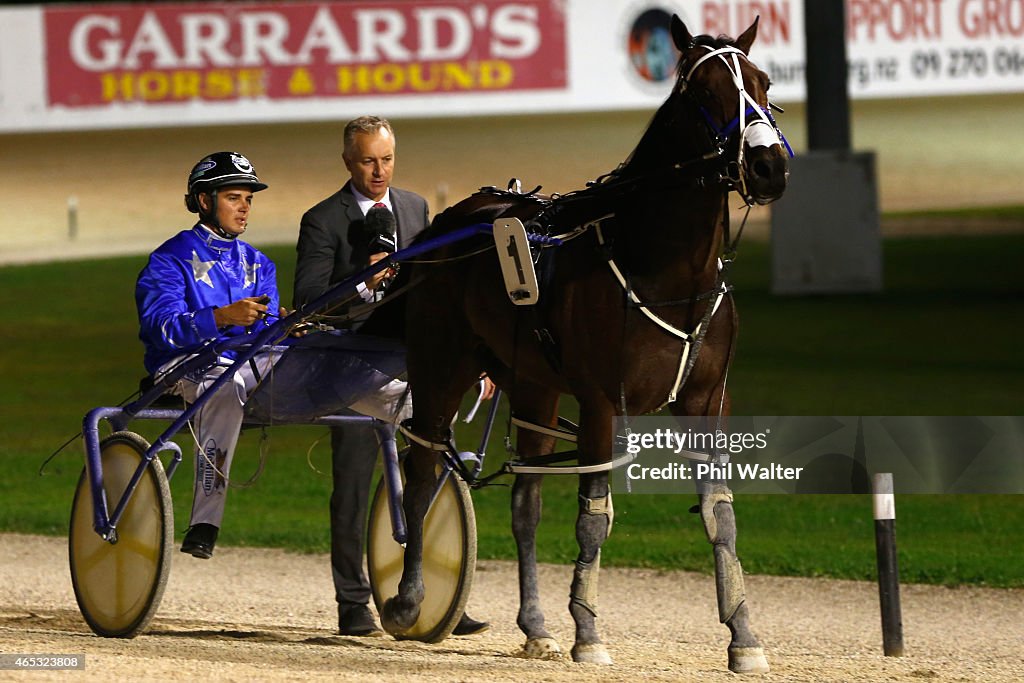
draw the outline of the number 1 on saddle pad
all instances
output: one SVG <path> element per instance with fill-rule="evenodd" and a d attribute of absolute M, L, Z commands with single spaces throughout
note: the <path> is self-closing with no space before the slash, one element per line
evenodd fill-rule
<path fill-rule="evenodd" d="M 539 289 L 535 270 L 524 225 L 518 218 L 501 218 L 494 221 L 493 228 L 493 236 L 507 292 L 512 303 L 516 305 L 531 305 L 537 303 L 539 296 Z"/>

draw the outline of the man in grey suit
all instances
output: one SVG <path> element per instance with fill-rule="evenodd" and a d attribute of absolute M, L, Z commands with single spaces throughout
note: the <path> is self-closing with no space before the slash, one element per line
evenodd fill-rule
<path fill-rule="evenodd" d="M 295 308 L 310 302 L 339 281 L 387 256 L 367 232 L 367 212 L 391 211 L 397 225 L 397 248 L 405 248 L 429 223 L 428 202 L 417 194 L 391 187 L 395 158 L 395 135 L 388 120 L 365 115 L 345 125 L 343 159 L 351 178 L 340 190 L 307 211 L 302 217 L 297 245 L 297 263 L 294 288 Z M 368 426 L 332 427 L 332 465 L 333 491 L 330 502 L 332 570 L 338 604 L 339 630 L 342 635 L 374 636 L 383 634 L 368 607 L 371 589 L 363 568 L 364 535 L 369 494 L 378 446 L 375 432 Z M 373 301 L 381 284 L 394 275 L 388 268 L 356 287 L 363 302 Z M 485 631 L 489 625 L 463 616 L 453 634 L 464 635 Z M 347 329 L 358 329 L 362 319 L 343 324 Z"/>

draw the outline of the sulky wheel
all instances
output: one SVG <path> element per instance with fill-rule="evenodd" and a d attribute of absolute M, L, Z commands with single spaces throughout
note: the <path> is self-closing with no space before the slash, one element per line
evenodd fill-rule
<path fill-rule="evenodd" d="M 93 503 L 87 471 L 82 472 L 73 502 L 69 535 L 70 568 L 75 595 L 83 617 L 95 633 L 102 636 L 131 638 L 143 631 L 158 608 L 168 576 L 173 535 L 173 514 L 170 490 L 163 466 L 155 457 L 145 471 L 116 528 L 116 542 L 110 543 L 99 536 L 93 528 Z M 103 479 L 109 514 L 113 512 L 150 445 L 140 436 L 131 432 L 117 432 L 104 439 L 100 445 Z"/>
<path fill-rule="evenodd" d="M 477 544 L 475 515 L 468 486 L 452 472 L 448 474 L 426 517 L 424 530 L 423 570 L 425 594 L 418 621 L 400 638 L 435 643 L 447 638 L 463 614 L 470 591 L 476 562 Z M 373 598 L 379 612 L 388 598 L 397 594 L 403 570 L 404 548 L 393 539 L 386 486 L 383 477 L 377 487 L 370 509 L 367 558 Z"/>

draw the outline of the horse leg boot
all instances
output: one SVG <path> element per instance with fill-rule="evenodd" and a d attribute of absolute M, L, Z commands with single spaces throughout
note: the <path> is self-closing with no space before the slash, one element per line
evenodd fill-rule
<path fill-rule="evenodd" d="M 735 551 L 736 529 L 732 492 L 723 483 L 714 483 L 709 485 L 700 496 L 700 511 L 707 535 L 714 551 L 717 597 L 720 621 L 729 627 L 732 636 L 728 651 L 728 667 L 735 673 L 767 673 L 769 669 L 762 647 L 750 628 L 741 564 Z"/>
<path fill-rule="evenodd" d="M 612 500 L 605 473 L 598 475 L 582 475 L 580 483 L 579 514 L 577 519 L 576 534 L 580 552 L 576 561 L 570 596 L 569 610 L 576 624 L 576 640 L 571 652 L 573 661 L 600 664 L 611 664 L 612 660 L 606 648 L 599 638 L 596 627 L 597 605 L 601 546 L 610 533 L 613 520 Z"/>
<path fill-rule="evenodd" d="M 555 659 L 562 657 L 561 647 L 546 629 L 544 616 L 541 610 L 537 573 L 536 544 L 536 530 L 540 520 L 542 507 L 541 493 L 542 475 L 518 475 L 512 488 L 512 528 L 517 547 L 520 599 L 517 623 L 527 638 L 522 651 L 528 658 Z"/>

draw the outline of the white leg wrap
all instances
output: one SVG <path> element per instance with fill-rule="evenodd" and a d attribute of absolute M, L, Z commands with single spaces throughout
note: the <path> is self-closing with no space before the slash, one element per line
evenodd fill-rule
<path fill-rule="evenodd" d="M 606 539 L 610 534 L 612 529 L 614 518 L 614 511 L 611 491 L 609 490 L 605 497 L 592 499 L 580 495 L 580 500 L 582 504 L 582 510 L 585 514 L 594 515 L 606 515 L 608 524 L 607 525 Z"/>
<path fill-rule="evenodd" d="M 743 575 L 741 564 L 737 556 L 724 545 L 718 543 L 714 546 L 717 598 L 720 622 L 725 623 L 731 620 L 745 600 L 745 591 Z"/>
<path fill-rule="evenodd" d="M 571 602 L 583 607 L 595 616 L 598 596 L 598 578 L 600 567 L 600 549 L 591 563 L 576 562 L 571 592 Z M 607 520 L 605 539 L 610 535 L 614 517 L 611 490 L 604 497 L 592 499 L 580 495 L 580 513 L 593 516 L 601 515 L 605 516 Z"/>
<path fill-rule="evenodd" d="M 730 539 L 720 537 L 715 509 L 719 503 L 733 503 L 733 494 L 727 488 L 715 486 L 712 491 L 702 495 L 700 510 L 708 539 L 713 546 L 715 561 L 717 598 L 720 622 L 725 623 L 731 619 L 745 599 L 745 589 L 742 569 L 740 561 L 730 546 Z"/>
<path fill-rule="evenodd" d="M 720 502 L 727 502 L 731 504 L 733 501 L 733 493 L 727 489 L 716 489 L 708 493 L 701 496 L 700 514 L 705 527 L 706 532 L 709 542 L 715 544 L 718 539 L 717 519 L 715 518 L 714 511 L 715 506 Z"/>
<path fill-rule="evenodd" d="M 595 616 L 598 597 L 598 581 L 600 566 L 600 552 L 599 550 L 593 562 L 589 563 L 576 562 L 571 591 L 571 603 L 579 605 Z"/>

